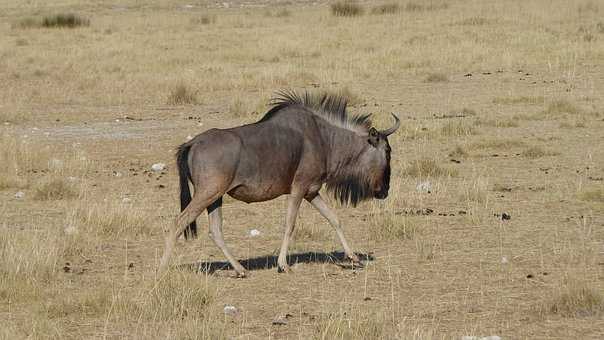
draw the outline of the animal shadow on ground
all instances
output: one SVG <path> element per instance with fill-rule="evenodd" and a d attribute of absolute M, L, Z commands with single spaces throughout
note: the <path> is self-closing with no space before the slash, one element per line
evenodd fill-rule
<path fill-rule="evenodd" d="M 306 263 L 332 263 L 346 269 L 350 269 L 361 268 L 363 265 L 355 264 L 348 260 L 343 252 L 334 252 L 329 253 L 319 252 L 307 252 L 288 255 L 287 259 L 289 264 Z M 189 270 L 197 272 L 210 274 L 222 270 L 229 270 L 233 269 L 229 262 L 225 261 L 209 261 L 207 262 L 199 262 L 179 265 L 177 268 L 183 270 Z M 277 267 L 277 261 L 278 257 L 274 255 L 267 255 L 241 260 L 240 262 L 244 268 L 249 271 L 269 269 Z M 360 260 L 364 262 L 373 261 L 374 257 L 370 254 L 356 253 Z"/>

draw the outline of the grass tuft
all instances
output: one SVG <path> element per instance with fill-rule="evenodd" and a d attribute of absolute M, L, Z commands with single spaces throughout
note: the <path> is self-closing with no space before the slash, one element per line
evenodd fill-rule
<path fill-rule="evenodd" d="M 604 311 L 604 296 L 600 290 L 584 283 L 574 282 L 565 285 L 556 291 L 550 299 L 545 302 L 541 309 L 542 314 L 552 314 L 564 317 L 583 317 L 601 315 Z"/>
<path fill-rule="evenodd" d="M 457 23 L 458 25 L 467 26 L 479 26 L 488 24 L 489 20 L 485 18 L 481 17 L 472 17 L 465 19 Z"/>
<path fill-rule="evenodd" d="M 77 194 L 72 184 L 68 182 L 62 178 L 54 178 L 41 183 L 36 187 L 34 195 L 34 199 L 43 201 L 48 200 L 55 200 L 70 199 L 75 198 Z"/>
<path fill-rule="evenodd" d="M 167 99 L 167 105 L 171 105 L 197 104 L 197 99 L 195 94 L 187 85 L 183 83 L 178 83 L 175 87 L 171 89 Z"/>
<path fill-rule="evenodd" d="M 453 121 L 448 123 L 441 127 L 441 131 L 442 135 L 447 136 L 464 136 L 475 135 L 479 132 L 472 126 L 461 120 L 458 121 Z"/>
<path fill-rule="evenodd" d="M 435 3 L 431 1 L 430 4 L 426 4 L 421 2 L 411 1 L 412 2 L 408 2 L 404 7 L 404 10 L 410 12 L 433 11 L 437 10 L 446 9 L 449 7 L 447 3 Z"/>
<path fill-rule="evenodd" d="M 216 23 L 217 17 L 216 19 L 216 15 L 204 14 L 200 16 L 192 19 L 191 22 L 192 23 L 194 24 L 207 25 Z"/>
<path fill-rule="evenodd" d="M 479 118 L 481 119 L 477 119 L 474 123 L 475 126 L 482 126 L 500 128 L 513 128 L 518 127 L 520 126 L 518 120 L 516 119 L 511 118 L 507 119 L 487 119 Z"/>
<path fill-rule="evenodd" d="M 439 166 L 435 160 L 431 159 L 420 159 L 412 162 L 408 167 L 403 170 L 403 175 L 420 178 L 433 177 L 443 177 L 450 176 L 452 177 L 457 176 L 457 171 L 453 169 L 448 168 Z"/>
<path fill-rule="evenodd" d="M 563 100 L 557 100 L 550 103 L 548 105 L 544 112 L 544 113 L 549 115 L 562 114 L 578 114 L 582 112 L 582 110 L 570 102 L 562 99 Z"/>
<path fill-rule="evenodd" d="M 375 15 L 395 14 L 399 12 L 400 8 L 398 4 L 396 3 L 385 3 L 372 8 L 371 13 Z"/>
<path fill-rule="evenodd" d="M 579 194 L 580 199 L 586 201 L 596 202 L 600 202 L 604 203 L 604 189 L 600 188 L 599 189 L 587 190 Z"/>
<path fill-rule="evenodd" d="M 448 78 L 446 74 L 442 73 L 431 73 L 427 75 L 425 79 L 425 82 L 447 82 L 448 80 Z"/>
<path fill-rule="evenodd" d="M 64 14 L 59 14 L 47 16 L 43 18 L 41 25 L 47 28 L 74 28 L 82 26 L 89 26 L 90 24 L 89 19 L 80 16 L 76 14 L 70 13 L 62 13 Z"/>
<path fill-rule="evenodd" d="M 85 201 L 69 217 L 68 224 L 74 227 L 76 232 L 80 232 L 93 235 L 98 235 L 104 238 L 116 239 L 123 238 L 127 235 L 132 236 L 149 236 L 153 230 L 150 224 L 150 219 L 142 210 L 133 208 L 131 205 L 119 202 L 111 201 L 109 199 L 105 202 L 97 203 Z"/>
<path fill-rule="evenodd" d="M 349 1 L 338 1 L 330 6 L 331 12 L 333 16 L 348 17 L 359 16 L 364 13 L 364 9 L 359 4 Z"/>
<path fill-rule="evenodd" d="M 451 157 L 462 158 L 468 156 L 468 152 L 460 145 L 457 145 L 449 155 Z"/>
<path fill-rule="evenodd" d="M 376 214 L 373 221 L 374 225 L 371 234 L 371 238 L 377 241 L 398 239 L 396 240 L 406 240 L 413 239 L 419 231 L 419 227 L 410 218 L 397 216 L 391 212 Z"/>
<path fill-rule="evenodd" d="M 533 159 L 539 158 L 547 156 L 553 156 L 558 154 L 558 153 L 546 150 L 538 146 L 534 146 L 526 149 L 522 152 L 522 156 Z"/>

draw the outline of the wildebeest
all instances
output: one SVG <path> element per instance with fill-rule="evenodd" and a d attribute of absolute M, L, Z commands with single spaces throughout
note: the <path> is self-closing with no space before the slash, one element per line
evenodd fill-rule
<path fill-rule="evenodd" d="M 225 245 L 222 230 L 221 198 L 226 194 L 238 200 L 250 203 L 270 200 L 289 193 L 284 236 L 278 258 L 278 271 L 289 271 L 286 257 L 299 207 L 304 199 L 317 209 L 334 228 L 342 244 L 346 257 L 359 264 L 359 259 L 347 243 L 337 216 L 326 204 L 319 192 L 323 184 L 341 203 L 355 205 L 360 201 L 371 198 L 385 199 L 388 194 L 390 178 L 390 159 L 391 149 L 387 137 L 399 128 L 400 120 L 393 114 L 395 125 L 381 132 L 371 126 L 370 115 L 349 116 L 346 110 L 347 102 L 342 96 L 327 94 L 298 93 L 291 91 L 281 91 L 273 100 L 271 109 L 257 123 L 226 129 L 209 129 L 179 147 L 176 155 L 180 182 L 181 212 L 167 236 L 165 250 L 160 263 L 160 273 L 165 270 L 178 237 L 185 231 L 185 237 L 195 237 L 197 230 L 195 219 L 207 208 L 209 217 L 210 236 L 221 250 L 239 276 L 245 276 L 245 270 Z M 189 180 L 193 184 L 194 194 L 191 199 Z"/>

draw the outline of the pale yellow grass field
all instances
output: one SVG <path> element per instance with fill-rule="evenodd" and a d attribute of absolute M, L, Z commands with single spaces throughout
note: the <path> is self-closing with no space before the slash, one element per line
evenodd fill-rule
<path fill-rule="evenodd" d="M 218 338 L 417 339 L 458 339 L 466 335 L 498 335 L 505 339 L 568 338 L 599 339 L 604 338 L 604 99 L 604 5 L 596 1 L 403 1 L 394 14 L 372 15 L 373 2 L 362 3 L 364 16 L 333 17 L 327 3 L 284 5 L 269 1 L 231 2 L 228 9 L 211 2 L 157 2 L 10 1 L 0 1 L 0 309 L 0 338 L 127 338 L 214 339 Z M 399 112 L 404 126 L 389 140 L 394 150 L 392 188 L 387 201 L 367 202 L 356 208 L 336 207 L 355 250 L 372 256 L 365 269 L 350 269 L 328 254 L 341 249 L 329 224 L 308 206 L 303 206 L 292 248 L 293 274 L 277 274 L 273 258 L 280 244 L 285 200 L 248 205 L 225 198 L 225 232 L 227 243 L 244 263 L 255 262 L 249 279 L 231 279 L 228 269 L 202 274 L 186 266 L 172 270 L 167 277 L 156 277 L 155 268 L 163 247 L 163 230 L 178 213 L 174 149 L 188 137 L 214 127 L 228 127 L 258 120 L 273 92 L 281 88 L 338 90 L 352 98 L 351 112 L 374 113 L 378 128 L 390 124 L 388 112 Z M 204 233 L 195 242 L 179 242 L 175 263 L 224 262 L 222 254 Z M 90 20 L 90 25 L 72 29 L 23 27 L 23 21 L 58 13 L 75 13 Z M 161 161 L 168 165 L 164 173 L 151 172 L 150 166 Z M 288 314 L 287 325 L 272 325 L 274 318 Z M 225 304 L 237 307 L 237 315 L 224 315 Z M 261 230 L 260 237 L 249 237 L 251 228 Z M 204 215 L 199 219 L 201 231 L 208 227 Z"/>

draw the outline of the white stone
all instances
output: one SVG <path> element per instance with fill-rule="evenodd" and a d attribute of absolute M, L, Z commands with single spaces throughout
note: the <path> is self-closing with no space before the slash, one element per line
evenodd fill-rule
<path fill-rule="evenodd" d="M 256 229 L 251 229 L 249 233 L 251 237 L 255 237 L 260 235 L 261 233 L 260 231 Z"/>
<path fill-rule="evenodd" d="M 234 316 L 238 314 L 238 309 L 234 306 L 230 305 L 226 305 L 224 308 L 224 312 L 227 316 L 228 315 Z"/>
<path fill-rule="evenodd" d="M 188 140 L 192 140 L 193 138 L 193 136 L 189 135 L 185 138 Z"/>
<path fill-rule="evenodd" d="M 17 191 L 19 192 L 15 193 L 15 198 L 20 199 L 22 199 L 25 195 L 26 194 L 22 191 Z"/>
<path fill-rule="evenodd" d="M 64 229 L 65 234 L 69 235 L 73 235 L 74 234 L 78 231 L 76 227 L 72 225 L 68 226 Z"/>
<path fill-rule="evenodd" d="M 163 163 L 156 163 L 152 165 L 151 169 L 154 171 L 158 172 L 164 170 L 166 165 Z"/>
<path fill-rule="evenodd" d="M 508 256 L 502 256 L 501 259 L 501 263 L 503 264 L 507 264 L 509 261 L 507 257 Z"/>
<path fill-rule="evenodd" d="M 419 192 L 425 192 L 429 193 L 432 191 L 432 187 L 430 182 L 428 181 L 423 181 L 425 182 L 421 182 L 417 185 L 416 190 Z"/>

